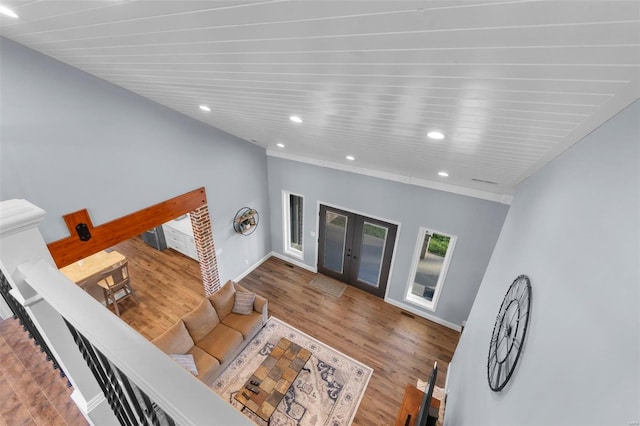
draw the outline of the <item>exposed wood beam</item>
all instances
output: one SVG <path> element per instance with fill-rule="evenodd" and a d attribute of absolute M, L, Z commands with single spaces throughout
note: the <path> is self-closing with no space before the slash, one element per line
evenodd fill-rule
<path fill-rule="evenodd" d="M 190 212 L 207 204 L 205 188 L 201 187 L 195 190 L 148 207 L 98 226 L 94 227 L 87 209 L 80 210 L 63 216 L 71 236 L 49 243 L 48 246 L 49 250 L 59 269 L 99 251 L 113 246 L 118 243 L 129 239 L 179 216 Z M 76 231 L 76 226 L 85 223 L 91 236 L 90 240 L 82 241 Z"/>

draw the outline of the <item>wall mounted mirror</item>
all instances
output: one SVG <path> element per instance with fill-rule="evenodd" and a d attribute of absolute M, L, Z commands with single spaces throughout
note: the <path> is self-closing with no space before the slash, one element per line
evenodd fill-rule
<path fill-rule="evenodd" d="M 445 281 L 446 274 L 455 245 L 457 237 L 452 235 L 426 228 L 422 226 L 419 231 L 409 280 L 405 299 L 435 312 L 438 299 Z"/>

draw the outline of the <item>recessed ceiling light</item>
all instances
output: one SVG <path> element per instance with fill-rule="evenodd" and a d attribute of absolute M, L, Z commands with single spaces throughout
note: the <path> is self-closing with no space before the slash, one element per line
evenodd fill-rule
<path fill-rule="evenodd" d="M 14 18 L 18 18 L 18 15 L 14 12 L 8 8 L 4 6 L 0 5 L 0 14 L 1 14 Z"/>
<path fill-rule="evenodd" d="M 281 143 L 277 143 L 277 147 L 282 148 L 286 147 L 285 146 L 285 144 Z"/>
<path fill-rule="evenodd" d="M 209 112 L 212 110 L 207 106 L 205 105 L 200 105 L 199 108 L 204 111 Z"/>
<path fill-rule="evenodd" d="M 355 157 L 351 155 L 347 155 L 345 158 L 350 161 L 354 161 L 355 159 Z"/>
<path fill-rule="evenodd" d="M 431 131 L 427 133 L 427 137 L 432 138 L 430 139 L 440 140 L 445 138 L 443 137 L 445 137 L 443 133 L 438 131 Z"/>
<path fill-rule="evenodd" d="M 302 119 L 299 116 L 293 115 L 289 117 L 292 122 L 297 123 L 302 123 Z"/>
<path fill-rule="evenodd" d="M 443 171 L 442 171 L 438 173 L 438 175 L 443 177 L 447 177 L 450 175 L 447 172 Z"/>

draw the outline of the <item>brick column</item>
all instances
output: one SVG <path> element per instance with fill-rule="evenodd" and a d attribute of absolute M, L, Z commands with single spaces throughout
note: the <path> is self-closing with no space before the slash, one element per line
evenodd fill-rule
<path fill-rule="evenodd" d="M 206 204 L 191 212 L 190 213 L 191 222 L 194 234 L 194 238 L 203 281 L 205 296 L 209 296 L 216 292 L 221 287 L 213 236 L 210 217 L 207 204 Z"/>

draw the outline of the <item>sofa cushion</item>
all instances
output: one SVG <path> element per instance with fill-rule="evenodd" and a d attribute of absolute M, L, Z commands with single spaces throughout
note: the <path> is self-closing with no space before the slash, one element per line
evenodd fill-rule
<path fill-rule="evenodd" d="M 208 335 L 198 342 L 198 346 L 206 352 L 218 359 L 219 362 L 223 363 L 231 357 L 231 356 L 243 340 L 243 335 L 239 332 L 223 324 L 218 324 Z"/>
<path fill-rule="evenodd" d="M 233 307 L 231 313 L 243 315 L 251 315 L 254 310 L 253 306 L 256 296 L 254 293 L 236 291 L 234 301 Z"/>
<path fill-rule="evenodd" d="M 194 342 L 187 330 L 182 320 L 180 320 L 161 335 L 151 341 L 152 343 L 167 354 L 186 354 L 194 346 Z"/>
<path fill-rule="evenodd" d="M 223 324 L 228 326 L 240 332 L 243 336 L 245 340 L 252 337 L 263 327 L 262 318 L 262 314 L 254 311 L 252 311 L 251 315 L 243 315 L 232 313 L 224 318 Z"/>
<path fill-rule="evenodd" d="M 220 368 L 220 362 L 215 358 L 197 346 L 195 346 L 188 352 L 194 357 L 194 361 L 198 370 L 197 378 L 208 385 L 212 385 L 214 380 L 217 376 Z"/>
<path fill-rule="evenodd" d="M 236 292 L 233 281 L 228 281 L 224 286 L 211 296 L 209 298 L 215 309 L 221 321 L 222 320 L 231 313 L 233 306 Z"/>
<path fill-rule="evenodd" d="M 213 330 L 220 322 L 218 315 L 208 299 L 204 298 L 198 306 L 185 316 L 182 319 L 186 327 L 194 342 L 198 342 Z"/>

